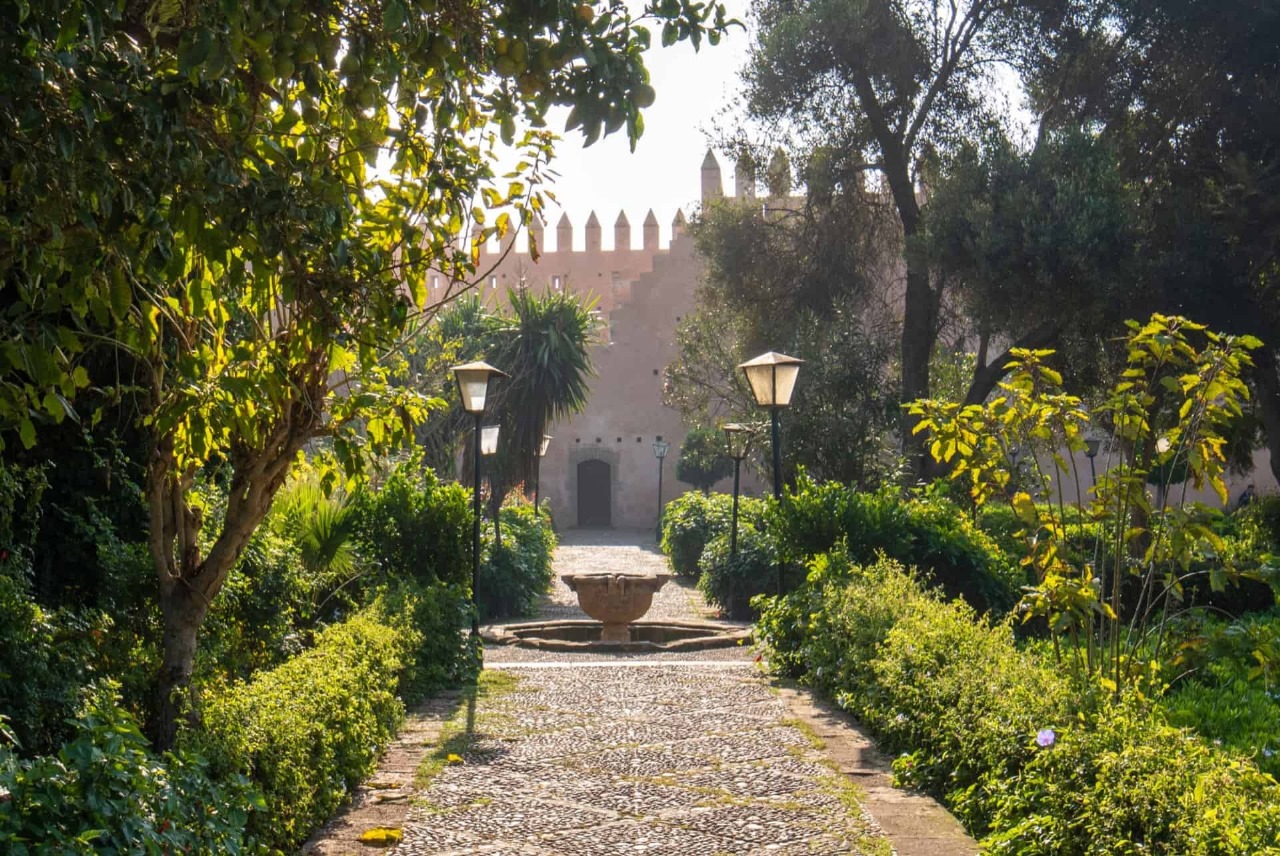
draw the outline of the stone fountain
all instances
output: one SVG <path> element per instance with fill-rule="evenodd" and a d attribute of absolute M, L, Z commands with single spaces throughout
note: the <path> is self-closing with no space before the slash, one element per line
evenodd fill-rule
<path fill-rule="evenodd" d="M 631 642 L 631 624 L 644 616 L 651 607 L 654 594 L 670 580 L 670 574 L 631 574 L 596 572 L 562 575 L 562 579 L 569 588 L 577 594 L 580 607 L 586 614 L 603 625 L 600 640 L 607 642 Z"/>

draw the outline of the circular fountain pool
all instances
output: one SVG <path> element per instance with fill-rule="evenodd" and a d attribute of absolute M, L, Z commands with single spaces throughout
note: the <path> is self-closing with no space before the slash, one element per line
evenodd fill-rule
<path fill-rule="evenodd" d="M 684 621 L 635 621 L 628 624 L 629 639 L 604 639 L 604 626 L 600 621 L 580 620 L 552 620 L 485 627 L 481 637 L 488 643 L 567 652 L 660 652 L 693 651 L 730 647 L 750 642 L 750 625 Z"/>

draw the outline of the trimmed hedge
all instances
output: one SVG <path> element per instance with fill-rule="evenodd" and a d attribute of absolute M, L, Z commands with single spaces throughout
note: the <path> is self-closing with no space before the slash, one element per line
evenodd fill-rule
<path fill-rule="evenodd" d="M 963 601 L 946 602 L 893 560 L 883 559 L 860 568 L 839 548 L 812 561 L 809 582 L 784 599 L 767 601 L 758 629 L 774 666 L 800 676 L 867 724 L 889 752 L 902 753 L 894 765 L 900 781 L 943 798 L 992 853 L 1031 856 L 1162 854 L 1185 856 L 1280 853 L 1280 787 L 1248 759 L 1217 749 L 1191 732 L 1169 725 L 1158 708 L 1135 697 L 1112 701 L 1109 693 L 1079 692 L 1064 675 L 1015 644 L 1010 622 L 981 618 Z"/>
<path fill-rule="evenodd" d="M 460 635 L 459 622 L 469 615 L 459 588 L 406 589 L 381 598 L 343 623 L 329 627 L 317 636 L 316 646 L 272 670 L 257 673 L 250 681 L 208 695 L 204 703 L 202 728 L 185 736 L 189 745 L 207 757 L 220 775 L 244 774 L 264 794 L 266 810 L 251 817 L 250 830 L 269 845 L 287 850 L 296 847 L 340 805 L 349 791 L 375 770 L 377 757 L 392 738 L 404 715 L 404 704 L 396 692 L 419 695 L 446 681 L 473 676 L 478 663 Z"/>
<path fill-rule="evenodd" d="M 776 527 L 783 559 L 802 564 L 842 543 L 855 562 L 871 563 L 881 554 L 919 570 L 925 582 L 941 587 L 949 597 L 962 597 L 981 612 L 1005 613 L 1015 605 L 1027 580 L 1018 562 L 969 518 L 955 503 L 941 496 L 903 499 L 893 487 L 870 493 L 837 482 L 817 483 L 803 476 L 778 509 Z"/>
<path fill-rule="evenodd" d="M 729 531 L 732 518 L 732 494 L 705 494 L 695 491 L 690 491 L 666 504 L 662 513 L 660 548 L 669 556 L 673 570 L 677 576 L 696 579 L 701 572 L 699 563 L 705 547 L 716 536 Z M 768 501 L 756 498 L 739 496 L 739 527 L 745 523 L 758 524 L 763 523 Z"/>
<path fill-rule="evenodd" d="M 704 597 L 734 620 L 749 620 L 755 616 L 750 601 L 757 595 L 777 592 L 778 578 L 778 550 L 775 542 L 764 529 L 740 520 L 738 530 L 738 554 L 736 558 L 731 557 L 731 533 L 725 532 L 715 535 L 702 552 L 699 565 L 702 572 L 697 585 Z M 803 580 L 796 566 L 788 564 L 784 568 L 784 589 L 790 589 Z"/>

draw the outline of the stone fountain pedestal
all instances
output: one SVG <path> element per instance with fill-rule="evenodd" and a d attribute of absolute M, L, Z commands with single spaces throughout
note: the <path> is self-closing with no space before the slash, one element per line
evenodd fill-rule
<path fill-rule="evenodd" d="M 671 579 L 671 574 L 626 574 L 598 572 L 561 575 L 561 579 L 577 594 L 580 606 L 585 613 L 603 624 L 601 642 L 631 642 L 630 624 L 648 613 L 654 594 Z"/>

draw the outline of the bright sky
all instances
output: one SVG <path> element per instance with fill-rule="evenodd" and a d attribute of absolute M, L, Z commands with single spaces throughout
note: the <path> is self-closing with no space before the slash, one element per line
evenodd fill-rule
<path fill-rule="evenodd" d="M 581 248 L 583 228 L 593 208 L 601 222 L 604 249 L 612 248 L 613 226 L 620 210 L 625 210 L 632 229 L 633 245 L 639 247 L 642 222 L 651 207 L 660 223 L 660 240 L 665 247 L 670 235 L 670 225 L 678 208 L 688 214 L 700 200 L 700 167 L 708 146 L 707 133 L 716 118 L 740 90 L 738 74 L 745 62 L 750 39 L 744 29 L 736 28 L 714 48 L 705 42 L 697 53 L 688 42 L 662 49 L 659 32 L 654 31 L 654 46 L 645 56 L 657 96 L 653 106 L 644 111 L 645 131 L 632 154 L 624 132 L 616 133 L 584 149 L 576 130 L 558 143 L 553 168 L 560 175 L 551 189 L 574 225 L 576 245 Z M 724 0 L 730 15 L 746 23 L 747 0 Z M 733 166 L 719 151 L 725 191 L 731 193 Z M 551 117 L 550 128 L 562 132 L 567 109 Z M 562 211 L 553 209 L 548 216 L 548 233 L 553 233 Z"/>

